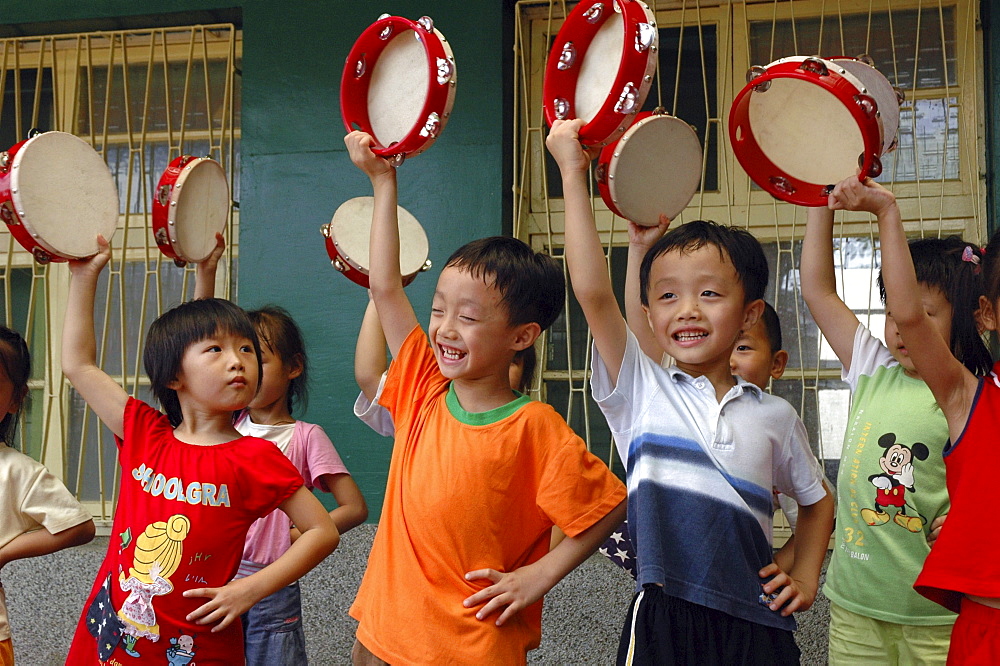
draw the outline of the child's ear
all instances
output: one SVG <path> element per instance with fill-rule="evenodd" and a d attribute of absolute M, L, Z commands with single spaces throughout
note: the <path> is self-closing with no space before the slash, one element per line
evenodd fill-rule
<path fill-rule="evenodd" d="M 749 303 L 745 308 L 745 318 L 741 331 L 749 331 L 757 322 L 763 314 L 764 306 L 764 301 L 760 298 Z"/>
<path fill-rule="evenodd" d="M 789 357 L 787 350 L 780 349 L 772 356 L 772 364 L 770 372 L 770 376 L 775 380 L 779 379 L 783 376 Z"/>
<path fill-rule="evenodd" d="M 29 390 L 28 386 L 23 386 L 21 390 L 16 395 L 12 395 L 8 408 L 7 414 L 16 414 L 21 407 L 25 398 L 27 395 Z"/>
<path fill-rule="evenodd" d="M 515 332 L 514 341 L 512 347 L 515 351 L 520 351 L 533 345 L 541 333 L 541 326 L 536 322 L 531 322 L 515 327 Z"/>
<path fill-rule="evenodd" d="M 304 369 L 304 360 L 301 354 L 296 354 L 288 364 L 288 378 L 293 379 L 299 377 L 302 373 Z"/>
<path fill-rule="evenodd" d="M 997 324 L 997 315 L 992 304 L 986 296 L 979 296 L 979 308 L 976 312 L 977 318 L 977 327 L 981 330 L 986 330 L 995 331 L 998 329 Z"/>

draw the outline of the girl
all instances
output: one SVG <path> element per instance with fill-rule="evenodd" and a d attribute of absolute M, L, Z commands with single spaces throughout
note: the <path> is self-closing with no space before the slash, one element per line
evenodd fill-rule
<path fill-rule="evenodd" d="M 914 349 L 923 342 L 942 352 L 938 364 L 961 368 L 970 379 L 989 370 L 991 360 L 974 319 L 984 287 L 977 262 L 978 256 L 961 238 L 926 238 L 907 244 L 900 228 L 895 239 L 882 227 L 880 234 L 883 268 L 879 280 L 883 301 L 890 292 L 892 263 L 910 266 L 909 292 L 928 325 L 918 333 L 904 327 L 897 297 L 886 300 L 885 346 L 871 335 L 837 294 L 833 260 L 832 233 L 834 209 L 858 207 L 846 197 L 861 197 L 869 205 L 894 209 L 896 225 L 900 222 L 892 195 L 876 185 L 862 186 L 856 177 L 843 182 L 829 200 L 829 208 L 810 208 L 801 260 L 802 293 L 817 324 L 843 364 L 843 376 L 854 390 L 838 480 L 838 506 L 836 538 L 824 592 L 831 601 L 830 663 L 945 663 L 955 615 L 918 595 L 911 587 L 930 552 L 931 530 L 950 509 L 941 456 L 950 435 L 946 407 L 925 364 L 916 365 Z"/>
<path fill-rule="evenodd" d="M 997 417 L 1000 400 L 1000 364 L 986 377 L 979 377 L 955 358 L 939 334 L 940 322 L 919 298 L 918 281 L 908 254 L 899 210 L 891 193 L 868 179 L 862 184 L 855 178 L 837 185 L 830 199 L 831 207 L 872 212 L 878 216 L 887 302 L 913 364 L 929 387 L 946 417 L 949 443 L 943 450 L 952 509 L 915 584 L 917 591 L 957 613 L 947 664 L 994 664 L 1000 651 L 1000 541 L 991 525 L 982 518 L 992 512 L 992 489 L 995 485 L 993 457 L 996 447 Z M 992 237 L 983 262 L 977 249 L 969 245 L 962 251 L 969 269 L 977 273 L 983 268 L 986 296 L 980 296 L 977 304 L 981 322 L 987 329 L 997 330 L 1000 307 L 1000 233 Z M 954 318 L 975 321 L 975 312 L 955 310 Z"/>
<path fill-rule="evenodd" d="M 201 665 L 242 662 L 242 633 L 238 618 L 258 601 L 297 580 L 335 548 L 340 537 L 321 504 L 304 488 L 301 476 L 270 442 L 240 435 L 232 425 L 232 414 L 248 406 L 260 387 L 260 348 L 252 324 L 240 308 L 224 300 L 208 299 L 182 304 L 158 318 L 148 330 L 143 362 L 154 394 L 166 411 L 166 415 L 127 395 L 120 385 L 97 366 L 93 311 L 98 275 L 110 258 L 108 242 L 99 236 L 99 253 L 90 259 L 70 262 L 71 278 L 62 349 L 63 372 L 117 439 L 122 472 L 112 538 L 74 637 L 67 664 L 126 663 L 125 655 L 163 664 L 177 656 L 176 648 L 183 645 L 184 657 Z M 254 521 L 278 508 L 288 514 L 302 534 L 275 563 L 246 578 L 234 580 L 247 531 Z"/>
<path fill-rule="evenodd" d="M 42 465 L 12 448 L 20 413 L 28 394 L 28 381 L 31 375 L 29 350 L 21 334 L 0 325 L 0 411 L 3 415 L 0 425 L 0 571 L 11 561 L 50 553 L 89 542 L 95 535 L 95 525 L 90 515 L 59 481 Z M 3 589 L 0 584 L 0 666 L 13 666 L 14 659 Z"/>
<path fill-rule="evenodd" d="M 295 420 L 291 415 L 295 407 L 304 408 L 307 398 L 307 363 L 303 338 L 298 327 L 286 311 L 276 306 L 269 306 L 247 313 L 261 341 L 263 379 L 260 390 L 234 424 L 239 433 L 273 441 L 305 478 L 307 488 L 318 487 L 333 494 L 338 506 L 329 515 L 341 534 L 363 522 L 367 517 L 367 505 L 357 485 L 349 474 L 329 438 L 320 426 Z M 301 617 L 301 599 L 298 583 L 295 582 L 262 600 L 243 616 L 247 664 L 266 666 L 307 663 Z M 252 574 L 279 558 L 299 536 L 299 529 L 293 528 L 286 514 L 274 512 L 254 523 L 248 534 L 237 579 Z"/>

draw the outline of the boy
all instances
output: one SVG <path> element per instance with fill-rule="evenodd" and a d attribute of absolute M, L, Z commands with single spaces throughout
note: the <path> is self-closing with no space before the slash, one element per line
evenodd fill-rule
<path fill-rule="evenodd" d="M 788 352 L 782 348 L 782 337 L 779 317 L 773 307 L 765 302 L 761 318 L 737 340 L 730 359 L 732 373 L 765 390 L 771 379 L 779 379 L 783 375 L 788 359 Z M 622 525 L 598 551 L 636 578 L 635 551 L 626 527 Z M 646 320 L 629 325 L 638 340 L 648 337 L 651 344 L 641 344 L 644 352 L 654 360 L 662 356 Z M 782 509 L 793 533 L 796 525 L 798 507 L 796 503 L 785 495 L 775 492 L 773 509 Z M 790 570 L 794 560 L 794 533 L 773 556 L 774 560 L 784 572 Z"/>
<path fill-rule="evenodd" d="M 811 607 L 832 523 L 832 502 L 824 488 L 802 426 L 791 405 L 732 375 L 729 361 L 740 332 L 751 327 L 760 316 L 768 269 L 760 244 L 747 232 L 704 222 L 691 222 L 663 236 L 646 254 L 639 272 L 642 307 L 659 347 L 675 360 L 675 367 L 665 369 L 641 351 L 618 307 L 607 271 L 598 269 L 606 261 L 592 214 L 588 185 L 590 159 L 577 140 L 582 121 L 555 121 L 546 143 L 563 176 L 566 228 L 566 256 L 573 287 L 595 339 L 593 393 L 612 430 L 629 475 L 629 516 L 638 556 L 638 591 L 629 612 L 619 649 L 618 663 L 799 663 L 791 612 Z M 770 560 L 771 486 L 796 498 L 801 505 L 794 567 L 786 573 Z"/>
<path fill-rule="evenodd" d="M 514 396 L 507 373 L 515 353 L 530 346 L 561 310 L 565 289 L 557 262 L 510 238 L 488 238 L 464 245 L 448 261 L 439 278 L 433 301 L 429 331 L 425 335 L 403 290 L 399 268 L 396 173 L 387 161 L 371 153 L 371 136 L 354 131 L 345 138 L 352 160 L 373 183 L 375 202 L 371 232 L 371 292 L 393 360 L 379 402 L 391 412 L 396 435 L 382 515 L 367 570 L 350 614 L 360 622 L 353 652 L 354 664 L 411 663 L 525 664 L 527 651 L 540 645 L 541 598 L 558 580 L 589 556 L 624 518 L 624 487 L 548 405 Z M 549 533 L 554 523 L 570 536 L 549 552 Z"/>

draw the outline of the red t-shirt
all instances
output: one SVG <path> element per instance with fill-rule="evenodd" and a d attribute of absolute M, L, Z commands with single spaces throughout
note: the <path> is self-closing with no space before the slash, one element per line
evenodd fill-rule
<path fill-rule="evenodd" d="M 939 537 L 935 542 L 914 585 L 917 592 L 955 612 L 959 612 L 963 595 L 1000 598 L 1000 535 L 987 518 L 993 511 L 994 490 L 997 486 L 995 457 L 997 446 L 997 434 L 1000 430 L 1000 361 L 990 375 L 982 379 L 967 424 L 956 442 L 945 447 L 946 480 L 951 506 Z"/>
<path fill-rule="evenodd" d="M 183 598 L 184 590 L 225 585 L 236 574 L 248 528 L 256 519 L 271 512 L 304 484 L 300 474 L 272 442 L 246 436 L 215 446 L 190 445 L 177 440 L 166 416 L 140 401 L 130 398 L 124 411 L 124 438 L 118 443 L 122 478 L 109 548 L 84 607 L 66 664 L 128 664 L 137 656 L 145 663 L 231 664 L 242 661 L 243 638 L 239 621 L 218 633 L 210 633 L 211 626 L 186 622 L 185 616 L 207 602 L 208 598 Z"/>

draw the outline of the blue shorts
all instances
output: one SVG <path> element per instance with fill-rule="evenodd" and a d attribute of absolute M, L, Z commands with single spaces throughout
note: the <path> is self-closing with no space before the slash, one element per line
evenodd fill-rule
<path fill-rule="evenodd" d="M 301 614 L 301 597 L 299 584 L 296 582 L 261 600 L 241 617 L 244 631 L 245 657 L 247 666 L 274 666 L 306 664 L 307 660 Z"/>

